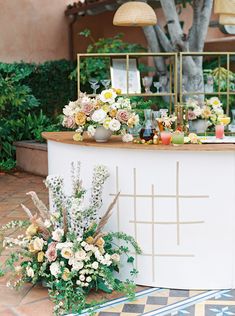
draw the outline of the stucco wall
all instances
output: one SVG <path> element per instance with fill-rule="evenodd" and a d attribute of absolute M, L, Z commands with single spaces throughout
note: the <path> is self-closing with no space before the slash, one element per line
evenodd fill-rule
<path fill-rule="evenodd" d="M 72 2 L 67 0 L 0 0 L 0 61 L 9 62 L 18 61 L 22 60 L 27 61 L 41 62 L 47 60 L 52 60 L 64 58 L 68 58 L 68 31 L 66 17 L 63 15 L 67 4 Z"/>

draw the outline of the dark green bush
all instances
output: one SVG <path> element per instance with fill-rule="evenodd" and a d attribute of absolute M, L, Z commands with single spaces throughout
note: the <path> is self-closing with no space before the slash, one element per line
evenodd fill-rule
<path fill-rule="evenodd" d="M 57 61 L 49 61 L 42 64 L 34 65 L 22 64 L 26 67 L 33 67 L 33 72 L 26 78 L 25 82 L 31 89 L 34 96 L 38 99 L 40 103 L 40 107 L 47 116 L 51 117 L 55 117 L 62 112 L 62 109 L 66 103 L 67 104 L 69 100 L 74 100 L 77 96 L 77 86 L 75 81 L 70 80 L 69 76 L 71 72 L 72 72 L 76 65 L 74 62 L 63 60 Z"/>
<path fill-rule="evenodd" d="M 13 142 L 25 139 L 36 139 L 41 140 L 41 132 L 44 130 L 58 130 L 57 125 L 53 124 L 53 121 L 45 116 L 40 108 L 38 99 L 33 95 L 30 87 L 24 84 L 33 73 L 34 69 L 34 65 L 24 64 L 5 64 L 1 63 L 0 66 L 0 169 L 11 169 L 15 164 L 15 147 L 13 146 Z"/>

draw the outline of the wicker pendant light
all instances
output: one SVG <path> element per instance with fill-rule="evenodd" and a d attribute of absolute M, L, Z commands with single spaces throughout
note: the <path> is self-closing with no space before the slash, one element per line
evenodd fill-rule
<path fill-rule="evenodd" d="M 219 17 L 219 23 L 222 25 L 235 25 L 235 15 L 221 14 Z"/>
<path fill-rule="evenodd" d="M 114 16 L 113 23 L 114 25 L 119 26 L 143 26 L 156 25 L 157 21 L 157 18 L 154 10 L 147 3 L 138 1 L 131 1 L 123 4 L 119 7 Z"/>
<path fill-rule="evenodd" d="M 214 12 L 215 14 L 219 14 L 219 23 L 222 25 L 235 25 L 235 0 L 215 0 L 214 5 Z"/>
<path fill-rule="evenodd" d="M 222 14 L 235 15 L 235 0 L 215 0 L 214 5 L 214 13 L 217 14 Z"/>

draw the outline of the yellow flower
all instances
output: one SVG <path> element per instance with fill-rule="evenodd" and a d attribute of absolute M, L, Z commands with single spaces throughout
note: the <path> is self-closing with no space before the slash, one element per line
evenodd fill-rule
<path fill-rule="evenodd" d="M 210 118 L 211 114 L 212 114 L 210 108 L 206 106 L 203 108 L 202 115 L 201 113 L 202 118 L 206 119 Z"/>
<path fill-rule="evenodd" d="M 115 94 L 120 95 L 122 91 L 120 90 L 122 89 L 117 89 L 113 88 L 113 90 L 117 93 Z"/>
<path fill-rule="evenodd" d="M 105 111 L 107 113 L 108 112 L 110 108 L 109 105 L 106 104 L 102 106 L 103 111 Z"/>
<path fill-rule="evenodd" d="M 28 247 L 29 251 L 33 253 L 37 251 L 34 249 L 33 240 L 28 244 Z"/>
<path fill-rule="evenodd" d="M 26 235 L 28 236 L 32 236 L 36 235 L 36 234 L 38 230 L 38 226 L 34 224 L 32 224 L 29 226 L 28 227 L 26 231 Z"/>
<path fill-rule="evenodd" d="M 87 236 L 86 242 L 89 244 L 93 244 L 94 240 L 95 239 L 91 236 L 89 236 L 88 238 Z"/>
<path fill-rule="evenodd" d="M 109 118 L 106 118 L 103 124 L 104 128 L 109 129 L 109 125 L 111 121 L 111 118 L 107 117 Z"/>
<path fill-rule="evenodd" d="M 62 279 L 65 281 L 68 281 L 70 274 L 70 272 L 68 268 L 65 268 L 62 275 Z"/>
<path fill-rule="evenodd" d="M 85 125 L 86 121 L 86 116 L 84 112 L 79 112 L 75 114 L 75 120 L 76 124 L 81 126 L 84 125 Z"/>
<path fill-rule="evenodd" d="M 105 243 L 103 238 L 99 238 L 96 242 L 95 245 L 102 249 L 104 245 L 104 243 Z"/>
<path fill-rule="evenodd" d="M 65 259 L 69 259 L 73 256 L 73 252 L 71 248 L 67 247 L 66 247 L 62 249 L 61 252 L 61 256 L 65 258 Z"/>
<path fill-rule="evenodd" d="M 40 251 L 37 256 L 37 261 L 39 262 L 43 262 L 44 256 L 45 255 L 43 251 Z"/>
<path fill-rule="evenodd" d="M 76 141 L 83 141 L 83 135 L 82 137 L 81 133 L 75 133 L 73 136 L 73 140 Z"/>
<path fill-rule="evenodd" d="M 109 114 L 112 118 L 115 117 L 116 117 L 117 111 L 118 110 L 112 109 L 109 113 Z"/>

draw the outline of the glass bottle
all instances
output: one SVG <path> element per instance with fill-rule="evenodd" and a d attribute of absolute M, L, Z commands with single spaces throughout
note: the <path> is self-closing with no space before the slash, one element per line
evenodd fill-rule
<path fill-rule="evenodd" d="M 153 139 L 155 127 L 154 124 L 152 117 L 152 110 L 150 109 L 145 109 L 144 112 L 145 120 L 143 126 L 140 131 L 140 138 L 145 140 L 146 141 L 152 140 Z"/>

